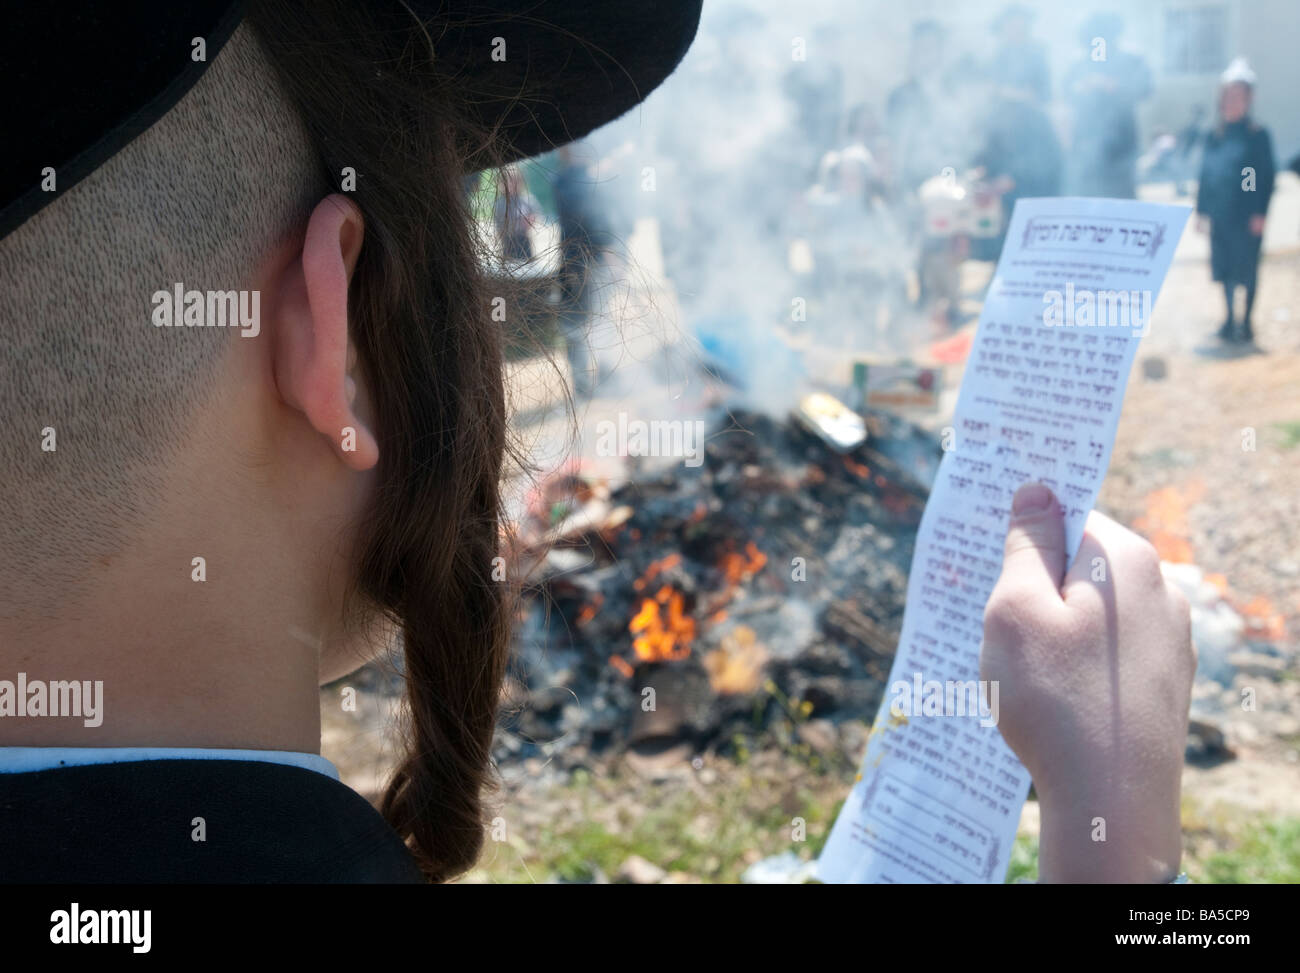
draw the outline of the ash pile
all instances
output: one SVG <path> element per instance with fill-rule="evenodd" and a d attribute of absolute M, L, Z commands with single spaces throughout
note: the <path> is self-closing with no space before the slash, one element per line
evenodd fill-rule
<path fill-rule="evenodd" d="M 865 413 L 867 440 L 850 448 L 799 423 L 731 410 L 712 425 L 699 466 L 680 465 L 632 478 L 615 489 L 574 469 L 544 484 L 533 509 L 546 522 L 545 538 L 524 555 L 528 575 L 506 705 L 494 752 L 499 761 L 538 757 L 577 767 L 591 754 L 685 754 L 755 747 L 773 730 L 872 720 L 883 696 L 901 624 L 916 530 L 941 453 L 937 438 L 888 413 Z"/>

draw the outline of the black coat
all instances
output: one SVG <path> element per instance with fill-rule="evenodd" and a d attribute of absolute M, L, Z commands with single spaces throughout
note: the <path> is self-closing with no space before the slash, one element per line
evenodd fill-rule
<path fill-rule="evenodd" d="M 1261 238 L 1249 232 L 1250 217 L 1266 214 L 1274 186 L 1275 168 L 1270 135 L 1267 130 L 1248 119 L 1212 129 L 1205 138 L 1196 207 L 1198 212 L 1211 220 L 1211 265 L 1215 280 L 1249 283 L 1255 279 Z M 1254 169 L 1254 189 L 1245 189 L 1247 177 L 1242 171 L 1247 168 Z"/>
<path fill-rule="evenodd" d="M 0 883 L 417 883 L 424 880 L 406 846 L 365 799 L 342 783 L 314 771 L 276 763 L 205 759 L 197 760 L 151 760 L 87 765 L 17 773 L 0 773 Z M 195 841 L 195 818 L 203 818 L 206 840 Z"/>
<path fill-rule="evenodd" d="M 1151 74 L 1144 59 L 1127 51 L 1112 51 L 1107 59 L 1098 62 L 1087 58 L 1078 62 L 1068 71 L 1063 84 L 1065 97 L 1071 107 L 1074 120 L 1067 191 L 1070 195 L 1117 198 L 1136 198 L 1136 164 L 1139 146 L 1136 107 L 1152 93 Z"/>

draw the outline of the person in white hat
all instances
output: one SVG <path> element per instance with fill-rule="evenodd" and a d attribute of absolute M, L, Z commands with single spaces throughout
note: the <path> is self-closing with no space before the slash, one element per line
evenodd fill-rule
<path fill-rule="evenodd" d="M 1257 79 L 1245 58 L 1234 59 L 1220 79 L 1217 125 L 1206 138 L 1196 204 L 1201 229 L 1209 228 L 1213 279 L 1223 284 L 1228 314 L 1218 333 L 1224 341 L 1246 343 L 1254 341 L 1251 318 L 1255 296 L 1259 255 L 1267 210 L 1274 185 L 1275 167 L 1270 133 L 1253 119 L 1250 112 Z M 1234 316 L 1234 299 L 1237 286 L 1245 287 L 1245 309 L 1240 320 Z"/>

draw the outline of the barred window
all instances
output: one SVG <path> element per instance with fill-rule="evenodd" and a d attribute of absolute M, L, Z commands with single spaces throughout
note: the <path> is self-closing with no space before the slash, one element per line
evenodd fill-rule
<path fill-rule="evenodd" d="M 1221 4 L 1196 7 L 1173 8 L 1165 10 L 1164 55 L 1166 72 L 1172 74 L 1200 74 L 1215 73 L 1223 69 L 1227 62 L 1226 41 L 1228 19 L 1226 6 Z"/>

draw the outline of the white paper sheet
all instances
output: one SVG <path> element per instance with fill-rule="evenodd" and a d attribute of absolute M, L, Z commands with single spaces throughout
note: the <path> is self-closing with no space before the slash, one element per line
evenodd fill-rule
<path fill-rule="evenodd" d="M 984 607 L 1000 571 L 1012 495 L 1024 481 L 1048 483 L 1066 509 L 1067 550 L 1073 560 L 1109 461 L 1129 371 L 1190 208 L 1118 200 L 1042 198 L 1018 200 L 972 347 L 943 459 L 918 532 L 898 650 L 859 776 L 818 862 L 817 877 L 824 882 L 1003 882 L 1030 778 L 995 729 L 992 706 L 979 707 L 979 659 Z"/>

